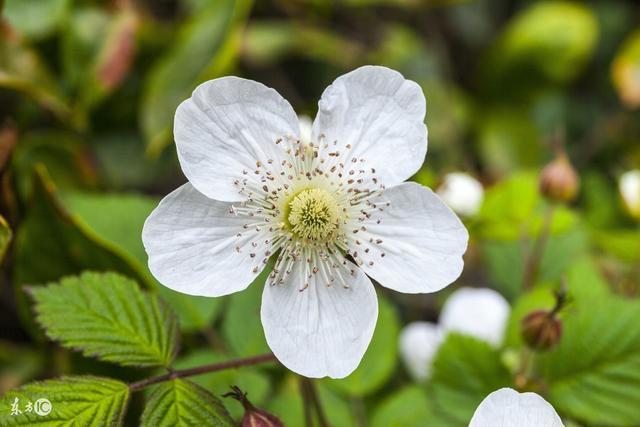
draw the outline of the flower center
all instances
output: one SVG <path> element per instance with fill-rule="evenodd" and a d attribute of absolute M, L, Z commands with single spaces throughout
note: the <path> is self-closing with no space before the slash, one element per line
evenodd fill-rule
<path fill-rule="evenodd" d="M 330 193 L 322 189 L 308 189 L 300 192 L 290 201 L 289 205 L 290 211 L 287 219 L 291 227 L 291 231 L 300 238 L 316 241 L 325 241 L 331 239 L 335 234 L 339 227 L 339 216 L 340 208 Z"/>

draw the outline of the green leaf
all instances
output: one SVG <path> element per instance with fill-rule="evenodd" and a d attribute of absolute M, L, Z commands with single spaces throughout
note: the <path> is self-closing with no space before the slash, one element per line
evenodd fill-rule
<path fill-rule="evenodd" d="M 271 396 L 271 388 L 269 378 L 257 367 L 246 366 L 236 369 L 226 369 L 221 371 L 209 373 L 192 377 L 191 381 L 212 392 L 218 396 L 229 392 L 229 385 L 237 385 L 242 390 L 247 392 L 252 403 L 261 408 Z M 177 359 L 173 365 L 175 369 L 185 369 L 210 364 L 217 363 L 229 360 L 229 356 L 220 354 L 210 350 L 198 350 L 184 357 Z M 240 419 L 244 412 L 243 406 L 236 404 L 231 404 L 227 407 L 233 419 Z M 267 363 L 263 366 L 270 366 Z"/>
<path fill-rule="evenodd" d="M 545 1 L 534 3 L 512 19 L 491 50 L 483 69 L 487 84 L 504 98 L 505 88 L 519 91 L 539 83 L 564 83 L 572 80 L 580 73 L 592 55 L 598 39 L 598 25 L 594 12 L 587 6 L 577 2 L 563 1 Z"/>
<path fill-rule="evenodd" d="M 220 401 L 205 389 L 187 380 L 177 379 L 162 384 L 154 388 L 145 407 L 141 420 L 141 426 L 148 427 L 215 426 L 219 427 L 226 426 L 230 427 L 236 425 Z"/>
<path fill-rule="evenodd" d="M 581 300 L 577 302 L 573 310 L 565 316 L 563 336 L 558 346 L 551 352 L 541 356 L 539 368 L 548 384 L 548 400 L 559 412 L 591 425 L 612 426 L 640 425 L 640 340 L 640 329 L 637 322 L 640 317 L 640 304 L 636 301 L 626 301 L 614 297 L 602 298 Z"/>
<path fill-rule="evenodd" d="M 58 28 L 65 18 L 71 2 L 71 0 L 35 0 L 31 1 L 17 0 L 5 0 L 3 15 L 5 16 L 11 26 L 24 35 L 29 38 L 39 38 L 44 37 L 50 34 Z"/>
<path fill-rule="evenodd" d="M 434 421 L 429 397 L 423 388 L 414 385 L 410 385 L 395 392 L 377 405 L 371 419 L 370 427 L 420 427 L 432 425 L 437 425 Z"/>
<path fill-rule="evenodd" d="M 9 226 L 4 218 L 0 214 L 0 263 L 3 260 L 12 238 L 12 232 Z"/>
<path fill-rule="evenodd" d="M 397 314 L 386 298 L 379 296 L 379 313 L 375 331 L 371 342 L 364 356 L 357 369 L 346 378 L 337 380 L 330 379 L 324 380 L 334 388 L 348 394 L 359 396 L 370 394 L 383 386 L 393 373 L 397 363 L 397 346 L 399 330 L 399 322 Z"/>
<path fill-rule="evenodd" d="M 166 304 L 157 296 L 144 294 L 134 281 L 113 273 L 98 273 L 86 272 L 79 276 L 63 278 L 59 284 L 52 284 L 45 287 L 33 287 L 28 289 L 36 302 L 37 319 L 51 339 L 60 341 L 63 346 L 81 350 L 85 356 L 94 356 L 101 360 L 118 363 L 124 366 L 162 366 L 169 367 L 176 353 L 179 338 L 177 322 L 174 314 Z"/>
<path fill-rule="evenodd" d="M 2 409 L 0 413 L 0 426 L 32 426 L 36 425 L 51 426 L 122 426 L 124 415 L 129 398 L 129 389 L 126 384 L 112 379 L 88 376 L 75 376 L 28 384 L 16 390 L 6 393 L 0 402 Z M 47 399 L 50 403 L 50 413 L 43 415 L 36 414 L 35 410 L 45 411 L 48 406 L 37 403 L 40 399 Z M 16 415 L 11 415 L 12 405 L 17 402 L 22 414 Z M 32 412 L 26 412 L 26 406 L 28 402 L 32 402 Z"/>
<path fill-rule="evenodd" d="M 430 384 L 432 392 L 434 408 L 452 421 L 452 425 L 458 426 L 467 425 L 480 402 L 490 393 L 500 388 L 512 386 L 509 372 L 502 364 L 499 352 L 492 348 L 489 344 L 469 336 L 452 333 L 447 336 L 437 353 L 433 363 L 432 379 Z"/>
<path fill-rule="evenodd" d="M 149 271 L 147 265 L 147 256 L 142 243 L 141 235 L 144 222 L 153 209 L 157 206 L 157 199 L 135 194 L 108 194 L 75 192 L 64 195 L 63 203 L 75 220 L 94 240 L 103 242 L 122 258 L 139 270 L 144 275 L 146 282 L 154 285 L 162 297 L 166 299 L 179 316 L 181 330 L 186 331 L 201 330 L 210 325 L 222 306 L 220 298 L 197 297 L 176 292 L 158 284 Z"/>
<path fill-rule="evenodd" d="M 207 7 L 201 8 L 196 15 L 181 28 L 167 52 L 153 66 L 149 73 L 143 95 L 140 111 L 143 132 L 149 144 L 149 151 L 157 155 L 170 141 L 173 117 L 178 104 L 191 95 L 191 91 L 201 82 L 222 75 L 238 53 L 239 32 L 250 7 L 250 0 L 221 0 L 208 3 Z"/>

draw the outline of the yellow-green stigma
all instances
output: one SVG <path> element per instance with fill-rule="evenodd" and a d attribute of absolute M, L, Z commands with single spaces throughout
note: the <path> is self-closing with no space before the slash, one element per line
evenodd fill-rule
<path fill-rule="evenodd" d="M 322 189 L 310 189 L 302 191 L 295 196 L 289 204 L 290 211 L 287 219 L 291 227 L 291 231 L 296 235 L 301 238 L 313 241 L 326 241 L 332 238 L 336 233 L 339 227 L 340 209 L 335 200 L 330 193 Z"/>

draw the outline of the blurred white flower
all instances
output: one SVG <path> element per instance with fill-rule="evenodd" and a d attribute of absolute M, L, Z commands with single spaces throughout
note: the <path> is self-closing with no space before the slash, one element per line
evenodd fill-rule
<path fill-rule="evenodd" d="M 437 190 L 437 194 L 441 197 L 443 201 L 457 213 L 467 217 L 475 215 L 480 208 L 484 197 L 484 190 L 482 184 L 476 179 L 468 174 L 460 172 L 453 172 L 445 175 L 442 183 Z"/>
<path fill-rule="evenodd" d="M 430 377 L 432 361 L 442 341 L 443 337 L 441 330 L 436 324 L 429 322 L 418 321 L 407 324 L 401 332 L 399 339 L 399 346 L 400 354 L 410 375 L 417 381 L 423 381 Z"/>
<path fill-rule="evenodd" d="M 619 180 L 619 190 L 627 211 L 635 218 L 640 219 L 640 170 L 636 169 L 623 173 Z"/>
<path fill-rule="evenodd" d="M 309 377 L 343 377 L 351 373 L 358 365 L 372 337 L 378 314 L 377 296 L 369 277 L 396 291 L 408 293 L 435 292 L 459 277 L 469 235 L 460 220 L 432 191 L 415 183 L 402 183 L 420 168 L 427 150 L 427 131 L 424 121 L 426 106 L 421 87 L 386 67 L 365 66 L 338 78 L 323 94 L 308 142 L 301 139 L 301 124 L 292 107 L 276 91 L 256 82 L 235 77 L 219 78 L 200 85 L 176 110 L 174 131 L 179 161 L 189 182 L 165 197 L 146 221 L 142 236 L 152 273 L 164 286 L 191 295 L 222 296 L 246 289 L 275 256 L 275 264 L 262 293 L 261 318 L 267 342 L 280 362 L 291 370 Z"/>
<path fill-rule="evenodd" d="M 489 394 L 481 403 L 476 410 L 468 427 L 563 427 L 562 421 L 552 406 L 540 396 L 532 392 L 521 393 L 509 388 L 503 388 Z"/>
<path fill-rule="evenodd" d="M 506 326 L 510 311 L 509 303 L 496 291 L 486 288 L 471 288 L 463 287 L 453 292 L 449 297 L 444 305 L 439 318 L 440 325 L 445 332 L 458 332 L 474 336 L 497 347 L 502 343 Z"/>

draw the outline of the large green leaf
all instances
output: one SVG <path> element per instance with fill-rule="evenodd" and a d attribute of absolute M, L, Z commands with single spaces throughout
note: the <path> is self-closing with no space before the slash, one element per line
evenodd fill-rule
<path fill-rule="evenodd" d="M 60 26 L 66 17 L 67 12 L 72 0 L 34 0 L 30 1 L 16 0 L 5 0 L 3 15 L 5 16 L 11 26 L 15 27 L 19 32 L 30 38 L 38 38 L 46 36 L 50 34 Z"/>
<path fill-rule="evenodd" d="M 141 425 L 145 427 L 162 427 L 203 426 L 230 427 L 235 425 L 235 423 L 219 400 L 203 388 L 187 380 L 176 379 L 157 386 L 150 395 L 141 419 Z"/>
<path fill-rule="evenodd" d="M 396 312 L 389 302 L 380 295 L 379 300 L 379 314 L 373 338 L 364 356 L 357 369 L 346 378 L 337 380 L 326 380 L 332 387 L 345 393 L 360 396 L 372 393 L 380 388 L 392 375 L 397 363 L 397 348 L 395 344 L 398 340 L 399 322 Z"/>
<path fill-rule="evenodd" d="M 206 7 L 199 8 L 198 12 L 184 25 L 176 36 L 175 41 L 168 50 L 153 66 L 149 74 L 144 91 L 140 111 L 143 131 L 149 145 L 149 151 L 156 154 L 165 147 L 170 140 L 173 116 L 179 103 L 190 96 L 191 91 L 201 82 L 221 75 L 229 66 L 238 51 L 239 32 L 250 7 L 251 0 L 221 0 L 207 3 Z"/>
<path fill-rule="evenodd" d="M 596 299 L 579 300 L 571 312 L 565 317 L 563 335 L 558 347 L 540 358 L 540 371 L 548 383 L 548 400 L 560 412 L 591 425 L 606 426 L 627 426 L 640 424 L 640 343 L 640 329 L 637 322 L 640 317 L 640 304 L 636 301 L 627 301 L 612 297 L 601 297 Z"/>
<path fill-rule="evenodd" d="M 448 335 L 445 341 L 441 346 L 434 360 L 432 379 L 430 384 L 433 395 L 434 409 L 450 419 L 452 426 L 460 426 L 468 424 L 475 410 L 482 400 L 490 393 L 500 388 L 511 386 L 510 374 L 502 364 L 499 352 L 486 343 L 472 337 L 453 333 Z"/>
<path fill-rule="evenodd" d="M 129 389 L 126 384 L 112 379 L 88 376 L 77 376 L 32 383 L 4 395 L 0 402 L 2 409 L 0 413 L 0 425 L 8 427 L 17 426 L 121 426 L 123 422 L 124 415 L 129 398 Z M 23 413 L 12 415 L 11 410 L 14 404 Z M 27 406 L 31 401 L 31 411 L 27 413 Z M 39 399 L 46 399 L 50 402 L 49 406 L 44 402 Z M 39 415 L 37 411 L 44 415 Z"/>
<path fill-rule="evenodd" d="M 86 272 L 79 276 L 63 278 L 59 284 L 28 288 L 36 302 L 37 320 L 44 328 L 50 338 L 61 342 L 63 346 L 80 350 L 86 355 L 127 366 L 162 366 L 169 367 L 177 351 L 179 337 L 176 317 L 167 305 L 157 296 L 144 294 L 134 281 L 113 273 L 98 273 Z"/>

